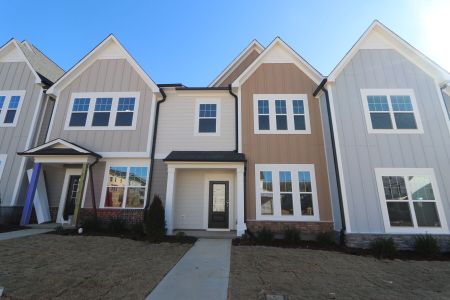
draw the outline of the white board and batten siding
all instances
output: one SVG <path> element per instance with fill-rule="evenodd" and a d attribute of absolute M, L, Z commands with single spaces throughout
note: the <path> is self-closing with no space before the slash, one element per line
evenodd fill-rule
<path fill-rule="evenodd" d="M 345 191 L 351 228 L 352 233 L 385 233 L 381 208 L 375 176 L 375 168 L 433 168 L 439 188 L 446 219 L 450 221 L 450 134 L 437 83 L 425 72 L 393 49 L 360 49 L 330 86 L 333 101 L 341 156 L 345 185 Z M 423 126 L 424 134 L 368 134 L 361 94 L 361 89 L 413 89 Z"/>
<path fill-rule="evenodd" d="M 98 59 L 67 86 L 61 92 L 56 100 L 55 110 L 49 134 L 48 140 L 52 140 L 57 138 L 61 138 L 84 147 L 90 150 L 101 153 L 134 152 L 144 153 L 149 152 L 151 133 L 151 123 L 153 103 L 156 101 L 154 93 L 126 59 Z M 66 118 L 68 118 L 69 109 L 73 93 L 89 93 L 91 92 L 103 92 L 107 93 L 122 92 L 139 93 L 139 103 L 137 113 L 136 127 L 135 130 L 82 130 L 65 130 Z"/>

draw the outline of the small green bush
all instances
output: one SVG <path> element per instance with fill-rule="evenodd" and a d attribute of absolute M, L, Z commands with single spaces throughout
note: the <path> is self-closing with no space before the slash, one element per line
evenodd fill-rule
<path fill-rule="evenodd" d="M 123 220 L 119 218 L 115 217 L 113 218 L 112 218 L 108 225 L 108 230 L 110 233 L 117 234 L 122 234 L 126 232 L 127 230 L 126 224 L 124 220 Z"/>
<path fill-rule="evenodd" d="M 286 228 L 284 231 L 284 241 L 289 245 L 298 245 L 301 241 L 301 232 L 296 229 Z"/>
<path fill-rule="evenodd" d="M 317 244 L 323 247 L 329 247 L 333 245 L 334 245 L 335 242 L 334 241 L 332 232 L 322 232 L 318 234 L 316 238 L 316 242 L 319 243 Z"/>
<path fill-rule="evenodd" d="M 143 236 L 144 234 L 144 232 L 143 223 L 135 223 L 131 225 L 130 230 L 133 235 L 138 236 Z"/>
<path fill-rule="evenodd" d="M 373 241 L 372 246 L 371 248 L 374 256 L 381 259 L 385 258 L 389 258 L 390 259 L 394 258 L 397 252 L 397 248 L 396 247 L 393 239 L 391 238 L 386 239 L 382 238 L 378 238 Z"/>
<path fill-rule="evenodd" d="M 273 242 L 274 238 L 274 234 L 271 230 L 264 227 L 256 232 L 256 240 L 258 244 L 266 245 L 270 245 Z"/>
<path fill-rule="evenodd" d="M 415 239 L 415 248 L 416 252 L 425 257 L 430 257 L 434 256 L 439 253 L 440 249 L 437 240 L 432 236 L 428 234 L 424 235 L 418 236 Z"/>
<path fill-rule="evenodd" d="M 97 232 L 101 230 L 102 229 L 102 225 L 99 219 L 98 219 L 94 217 L 90 217 L 83 220 L 82 219 L 81 226 L 85 232 Z"/>
<path fill-rule="evenodd" d="M 162 238 L 166 233 L 165 211 L 161 200 L 159 196 L 155 195 L 151 204 L 149 208 L 145 213 L 144 218 L 144 231 L 148 238 L 154 240 L 158 240 Z"/>

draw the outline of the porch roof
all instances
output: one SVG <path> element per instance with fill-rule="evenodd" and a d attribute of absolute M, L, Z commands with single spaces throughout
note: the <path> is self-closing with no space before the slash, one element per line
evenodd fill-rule
<path fill-rule="evenodd" d="M 190 161 L 201 162 L 246 162 L 245 154 L 241 153 L 238 153 L 234 151 L 173 151 L 162 161 L 171 162 L 179 162 L 183 161 L 186 162 Z"/>
<path fill-rule="evenodd" d="M 56 139 L 46 143 L 33 148 L 27 150 L 23 152 L 18 152 L 17 155 L 28 156 L 74 156 L 90 156 L 98 158 L 101 158 L 101 155 L 82 147 L 78 145 L 67 141 L 63 139 Z"/>

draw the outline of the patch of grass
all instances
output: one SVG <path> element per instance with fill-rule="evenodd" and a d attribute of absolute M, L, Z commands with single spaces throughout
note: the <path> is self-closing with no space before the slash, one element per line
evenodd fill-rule
<path fill-rule="evenodd" d="M 256 241 L 258 244 L 265 245 L 269 245 L 273 242 L 274 238 L 274 234 L 271 230 L 264 227 L 263 228 L 257 231 L 256 234 Z"/>
<path fill-rule="evenodd" d="M 330 247 L 334 245 L 335 244 L 332 232 L 322 232 L 317 235 L 316 240 L 317 244 L 322 247 Z"/>
<path fill-rule="evenodd" d="M 301 235 L 300 231 L 296 229 L 286 228 L 284 231 L 284 241 L 289 245 L 296 245 L 300 244 L 301 240 Z"/>
<path fill-rule="evenodd" d="M 382 238 L 378 238 L 373 241 L 371 249 L 374 256 L 380 259 L 387 258 L 391 259 L 395 257 L 397 253 L 397 249 L 395 245 L 394 240 L 391 238 L 386 239 Z"/>
<path fill-rule="evenodd" d="M 432 236 L 428 234 L 425 235 L 417 236 L 416 235 L 415 242 L 415 249 L 418 254 L 425 257 L 429 258 L 435 256 L 439 253 L 440 249 L 437 240 Z"/>

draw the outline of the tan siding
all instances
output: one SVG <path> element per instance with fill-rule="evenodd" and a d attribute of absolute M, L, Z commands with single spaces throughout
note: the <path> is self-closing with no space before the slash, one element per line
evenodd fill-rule
<path fill-rule="evenodd" d="M 94 151 L 103 152 L 143 152 L 147 151 L 147 143 L 150 136 L 149 130 L 153 92 L 145 83 L 144 81 L 125 59 L 106 59 L 97 61 L 87 69 L 65 88 L 60 94 L 57 101 L 54 123 L 49 135 L 50 139 L 62 138 L 80 145 Z M 136 130 L 76 130 L 68 131 L 64 130 L 64 126 L 66 119 L 72 93 L 79 92 L 124 92 L 127 91 L 131 92 L 136 91 L 140 92 L 140 96 L 137 121 Z"/>
<path fill-rule="evenodd" d="M 326 162 L 319 103 L 312 95 L 316 86 L 314 82 L 293 64 L 274 63 L 272 64 L 262 64 L 243 85 L 241 94 L 242 100 L 242 142 L 243 150 L 248 160 L 246 205 L 247 219 L 255 219 L 255 164 L 314 164 L 316 176 L 320 216 L 320 221 L 331 221 L 332 217 L 327 174 Z M 311 130 L 311 135 L 278 135 L 274 134 L 268 135 L 264 134 L 254 135 L 253 115 L 253 94 L 278 94 L 290 94 L 299 93 L 308 95 Z"/>
<path fill-rule="evenodd" d="M 242 74 L 247 68 L 259 55 L 259 53 L 255 50 L 253 50 L 228 76 L 225 73 L 222 78 L 220 78 L 218 82 L 221 83 L 217 86 L 225 87 L 229 85 L 230 84 Z"/>

